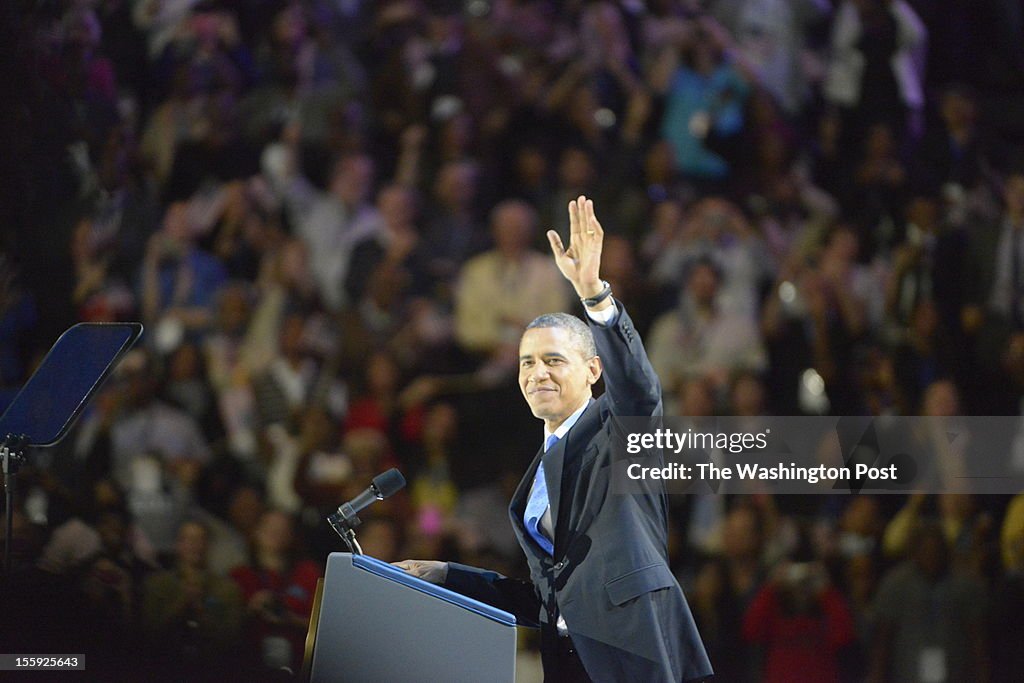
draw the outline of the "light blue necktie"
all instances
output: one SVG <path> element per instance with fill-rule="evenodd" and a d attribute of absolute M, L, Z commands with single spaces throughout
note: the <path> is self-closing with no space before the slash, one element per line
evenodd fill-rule
<path fill-rule="evenodd" d="M 529 533 L 542 549 L 546 551 L 549 555 L 553 555 L 554 548 L 552 541 L 540 530 L 540 521 L 549 506 L 549 500 L 542 459 L 538 466 L 529 498 L 524 513 L 524 520 L 526 528 Z M 546 438 L 544 452 L 546 453 L 558 441 L 558 437 L 553 434 Z"/>

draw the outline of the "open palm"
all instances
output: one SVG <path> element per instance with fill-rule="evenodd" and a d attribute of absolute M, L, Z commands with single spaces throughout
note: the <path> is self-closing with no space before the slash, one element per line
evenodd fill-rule
<path fill-rule="evenodd" d="M 570 232 L 569 247 L 565 248 L 559 235 L 553 230 L 549 230 L 547 234 L 558 268 L 574 287 L 581 298 L 595 297 L 602 289 L 599 273 L 604 231 L 594 213 L 593 201 L 581 195 L 578 199 L 569 202 Z"/>

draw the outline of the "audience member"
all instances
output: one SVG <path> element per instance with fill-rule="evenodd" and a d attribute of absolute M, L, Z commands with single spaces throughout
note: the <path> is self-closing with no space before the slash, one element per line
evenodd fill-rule
<path fill-rule="evenodd" d="M 974 578 L 960 575 L 950 570 L 949 549 L 942 527 L 932 522 L 923 522 L 915 532 L 908 559 L 883 576 L 874 601 L 875 628 L 871 646 L 869 681 L 929 679 L 939 677 L 948 680 L 988 680 L 989 671 L 986 633 L 987 615 L 984 589 Z"/>
<path fill-rule="evenodd" d="M 758 371 L 765 367 L 764 351 L 758 342 L 753 323 L 742 314 L 723 310 L 718 297 L 722 286 L 722 275 L 712 260 L 697 260 L 691 267 L 686 287 L 681 292 L 679 304 L 676 310 L 662 315 L 653 324 L 648 347 L 652 365 L 658 373 L 666 390 L 671 391 L 683 380 L 699 376 L 707 376 L 717 388 L 725 389 L 732 373 L 743 370 Z"/>
<path fill-rule="evenodd" d="M 212 574 L 207 568 L 208 532 L 200 522 L 186 521 L 178 530 L 175 551 L 175 569 L 150 575 L 144 583 L 141 621 L 149 648 L 160 656 L 161 666 L 184 675 L 204 675 L 212 669 L 227 674 L 242 623 L 243 602 L 238 587 L 229 580 Z"/>
<path fill-rule="evenodd" d="M 246 607 L 248 640 L 254 654 L 258 653 L 264 666 L 273 670 L 288 667 L 295 671 L 301 660 L 309 616 L 312 610 L 317 579 L 321 574 L 321 569 L 312 561 L 296 559 L 296 541 L 291 517 L 282 512 L 268 509 L 260 518 L 251 534 L 251 558 L 249 562 L 232 570 L 231 576 L 239 587 Z"/>
<path fill-rule="evenodd" d="M 537 220 L 534 210 L 523 202 L 509 200 L 500 204 L 492 211 L 491 224 L 496 248 L 471 259 L 464 264 L 460 274 L 455 309 L 455 328 L 457 342 L 468 351 L 507 362 L 514 359 L 521 331 L 530 320 L 544 312 L 566 310 L 569 305 L 568 292 L 559 279 L 560 275 L 549 257 L 532 250 L 530 246 L 534 240 Z"/>

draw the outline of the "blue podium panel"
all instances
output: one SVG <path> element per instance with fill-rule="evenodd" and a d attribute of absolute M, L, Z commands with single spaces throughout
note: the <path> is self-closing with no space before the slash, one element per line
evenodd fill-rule
<path fill-rule="evenodd" d="M 416 578 L 390 565 L 366 556 L 354 556 L 348 553 L 332 553 L 328 559 L 311 669 L 311 680 L 315 683 L 379 683 L 423 681 L 515 683 L 516 632 L 514 616 Z"/>

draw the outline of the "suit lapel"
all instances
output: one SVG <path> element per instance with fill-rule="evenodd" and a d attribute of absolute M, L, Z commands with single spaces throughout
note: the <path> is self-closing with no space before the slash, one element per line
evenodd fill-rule
<path fill-rule="evenodd" d="M 558 527 L 560 503 L 563 477 L 563 470 L 567 447 L 572 429 L 566 435 L 555 443 L 543 457 L 545 477 L 551 514 L 554 551 L 555 559 L 559 556 L 559 540 Z"/>
<path fill-rule="evenodd" d="M 536 455 L 513 495 L 509 507 L 514 528 L 518 535 L 522 536 L 526 534 L 525 526 L 523 518 L 534 478 L 538 467 L 544 453 L 541 447 Z"/>
<path fill-rule="evenodd" d="M 567 481 L 575 482 L 577 478 L 579 461 L 595 427 L 594 422 L 600 411 L 595 406 L 596 400 L 592 399 L 573 427 L 544 455 L 544 464 L 553 526 L 555 557 L 560 559 L 564 552 L 565 537 L 571 508 L 563 509 L 561 498 L 563 493 L 567 490 L 563 483 Z"/>

